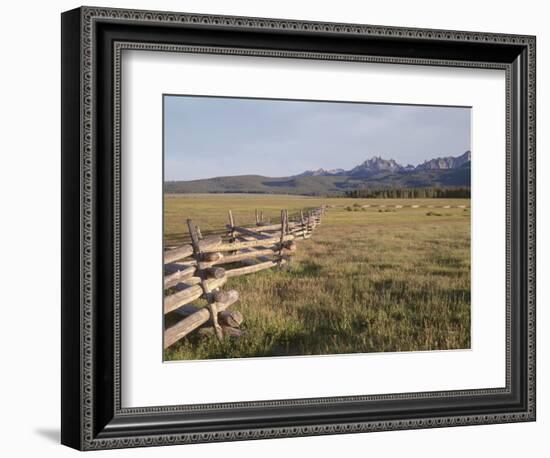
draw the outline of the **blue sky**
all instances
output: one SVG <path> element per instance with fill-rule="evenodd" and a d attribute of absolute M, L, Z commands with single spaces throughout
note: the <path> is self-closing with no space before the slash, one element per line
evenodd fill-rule
<path fill-rule="evenodd" d="M 402 163 L 416 165 L 428 159 L 443 156 L 457 156 L 470 149 L 471 109 L 466 107 L 448 107 L 354 103 L 183 96 L 164 96 L 165 180 L 189 180 L 222 176 L 253 174 L 275 177 L 295 175 L 309 169 L 326 168 L 338 168 L 349 169 L 376 155 Z"/>

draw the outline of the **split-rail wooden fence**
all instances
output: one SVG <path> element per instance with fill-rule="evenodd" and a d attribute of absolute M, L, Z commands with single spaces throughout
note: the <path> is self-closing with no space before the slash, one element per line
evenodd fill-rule
<path fill-rule="evenodd" d="M 290 218 L 286 210 L 281 210 L 280 222 L 276 223 L 264 221 L 262 212 L 255 211 L 256 223 L 252 226 L 237 226 L 231 210 L 229 210 L 226 236 L 202 236 L 200 229 L 191 219 L 186 220 L 191 243 L 164 251 L 164 315 L 176 311 L 183 318 L 175 324 L 165 329 L 164 336 L 164 349 L 169 347 L 195 330 L 203 334 L 214 334 L 220 340 L 227 336 L 238 336 L 242 333 L 238 328 L 244 319 L 239 312 L 232 312 L 227 309 L 240 298 L 236 290 L 222 290 L 229 278 L 250 274 L 267 269 L 286 265 L 297 248 L 297 241 L 310 238 L 315 228 L 321 224 L 321 219 L 327 209 L 325 205 L 312 210 L 301 211 Z M 206 299 L 207 305 L 200 308 L 189 304 L 199 299 Z"/>

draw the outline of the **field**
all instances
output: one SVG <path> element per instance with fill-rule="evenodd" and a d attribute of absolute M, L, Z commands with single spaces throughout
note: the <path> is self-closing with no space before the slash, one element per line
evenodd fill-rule
<path fill-rule="evenodd" d="M 283 269 L 272 269 L 246 276 L 229 279 L 226 287 L 238 290 L 241 299 L 230 308 L 242 312 L 245 320 L 241 327 L 246 333 L 239 339 L 226 338 L 221 344 L 216 339 L 190 335 L 164 351 L 165 360 L 249 357 L 459 349 L 470 348 L 470 201 L 466 199 L 371 199 L 320 198 L 282 195 L 165 195 L 165 246 L 174 246 L 188 241 L 186 218 L 192 218 L 204 234 L 221 233 L 228 221 L 227 210 L 232 209 L 236 225 L 253 225 L 255 209 L 262 210 L 265 217 L 277 221 L 281 208 L 291 212 L 324 204 L 330 207 L 313 237 L 299 242 L 299 247 L 289 266 Z M 385 208 L 360 208 L 366 204 L 385 205 Z M 165 317 L 168 326 L 177 319 L 170 314 Z M 397 205 L 418 205 L 418 208 L 391 208 Z M 430 205 L 450 206 L 455 208 L 426 208 Z M 469 208 L 456 208 L 459 204 Z"/>

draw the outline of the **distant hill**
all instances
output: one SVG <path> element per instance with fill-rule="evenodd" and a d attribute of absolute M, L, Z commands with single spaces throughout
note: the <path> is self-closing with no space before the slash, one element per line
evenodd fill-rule
<path fill-rule="evenodd" d="M 322 169 L 306 171 L 298 175 L 287 177 L 274 178 L 256 175 L 229 176 L 187 181 L 167 181 L 164 186 L 167 193 L 251 193 L 274 194 L 325 195 L 337 195 L 348 190 L 376 187 L 399 187 L 403 188 L 424 187 L 470 187 L 470 174 L 471 154 L 468 150 L 463 155 L 456 157 L 451 156 L 433 159 L 415 167 L 410 165 L 402 166 L 392 159 L 387 160 L 380 157 L 374 157 L 349 170 L 339 169 L 326 170 Z"/>

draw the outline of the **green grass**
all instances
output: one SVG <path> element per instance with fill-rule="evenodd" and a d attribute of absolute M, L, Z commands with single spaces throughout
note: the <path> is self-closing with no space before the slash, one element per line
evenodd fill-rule
<path fill-rule="evenodd" d="M 432 199 L 420 200 L 307 198 L 299 196 L 167 195 L 165 199 L 165 244 L 174 245 L 186 240 L 185 219 L 190 216 L 205 234 L 220 230 L 227 222 L 227 210 L 232 209 L 237 226 L 253 224 L 255 208 L 262 209 L 265 217 L 277 218 L 282 207 L 290 212 L 326 203 L 331 206 L 311 239 L 298 241 L 298 250 L 288 268 L 270 270 L 229 280 L 225 288 L 238 290 L 241 299 L 231 308 L 243 312 L 245 319 L 241 327 L 246 333 L 239 339 L 226 339 L 220 344 L 215 338 L 190 335 L 164 351 L 166 360 L 272 356 L 457 349 L 470 348 L 470 210 L 458 208 L 427 210 L 426 205 L 470 205 L 468 200 Z M 390 205 L 422 205 L 418 208 L 400 208 L 390 212 L 379 212 L 379 208 L 358 208 L 366 203 Z M 167 326 L 180 319 L 175 313 L 165 317 Z"/>

